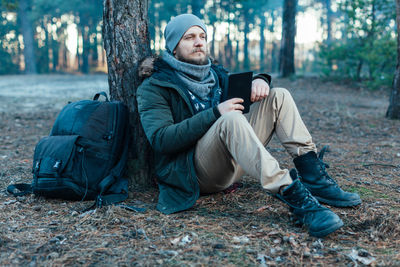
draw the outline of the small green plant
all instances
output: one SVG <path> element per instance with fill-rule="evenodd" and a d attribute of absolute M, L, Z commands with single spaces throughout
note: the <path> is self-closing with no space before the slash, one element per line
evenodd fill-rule
<path fill-rule="evenodd" d="M 375 191 L 371 188 L 363 187 L 356 187 L 352 186 L 347 189 L 348 191 L 353 192 L 360 194 L 361 198 L 365 198 L 384 199 L 388 199 L 389 197 L 389 196 L 383 193 Z"/>

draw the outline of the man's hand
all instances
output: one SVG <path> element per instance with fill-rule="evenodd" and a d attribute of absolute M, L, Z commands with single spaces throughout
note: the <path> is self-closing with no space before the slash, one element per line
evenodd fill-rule
<path fill-rule="evenodd" d="M 244 102 L 244 100 L 240 98 L 232 98 L 221 103 L 217 106 L 220 113 L 222 115 L 228 112 L 234 111 L 238 112 L 243 113 L 242 111 L 244 108 L 244 106 L 240 104 Z"/>
<path fill-rule="evenodd" d="M 259 79 L 259 78 L 252 81 L 252 86 L 251 101 L 254 102 L 259 101 L 267 97 L 269 93 L 270 89 L 270 88 L 267 82 L 262 79 Z"/>

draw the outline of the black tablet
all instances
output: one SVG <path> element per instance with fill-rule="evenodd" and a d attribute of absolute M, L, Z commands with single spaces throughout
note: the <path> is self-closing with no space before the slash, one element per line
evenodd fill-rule
<path fill-rule="evenodd" d="M 250 99 L 251 99 L 251 92 L 253 72 L 244 72 L 242 73 L 234 73 L 229 75 L 228 84 L 228 88 L 224 95 L 225 95 L 224 100 L 224 101 L 229 99 L 239 97 L 237 98 L 241 98 L 245 101 L 241 104 L 246 108 L 242 112 L 245 113 L 249 112 L 249 108 L 252 103 Z"/>

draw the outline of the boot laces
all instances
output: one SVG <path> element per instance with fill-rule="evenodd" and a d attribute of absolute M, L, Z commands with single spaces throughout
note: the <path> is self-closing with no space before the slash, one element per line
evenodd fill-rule
<path fill-rule="evenodd" d="M 320 166 L 321 175 L 331 184 L 337 186 L 337 182 L 328 174 L 326 169 L 330 167 L 329 164 L 325 163 L 323 160 L 324 153 L 329 149 L 329 146 L 324 146 L 319 153 L 318 157 L 319 163 L 320 161 L 319 168 Z"/>
<path fill-rule="evenodd" d="M 320 204 L 317 199 L 313 196 L 312 195 L 308 189 L 303 186 L 301 186 L 300 192 L 296 193 L 299 194 L 297 198 L 287 203 L 290 207 L 296 210 L 306 212 L 310 212 L 327 209 L 320 205 Z"/>
<path fill-rule="evenodd" d="M 320 204 L 316 198 L 312 196 L 312 194 L 307 190 L 309 189 L 305 189 L 305 194 L 303 200 L 298 200 L 296 203 L 301 210 L 310 212 L 311 211 L 316 211 L 324 209 Z"/>

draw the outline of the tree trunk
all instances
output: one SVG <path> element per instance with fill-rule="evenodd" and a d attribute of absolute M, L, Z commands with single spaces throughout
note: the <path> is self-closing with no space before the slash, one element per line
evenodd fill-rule
<path fill-rule="evenodd" d="M 94 37 L 93 44 L 90 44 L 91 50 L 90 48 L 91 54 L 92 63 L 94 66 L 98 66 L 99 64 L 98 59 L 99 61 L 98 50 L 98 40 L 97 33 L 98 33 L 96 29 L 96 25 L 94 25 L 93 28 L 93 30 L 91 31 Z"/>
<path fill-rule="evenodd" d="M 213 26 L 213 30 L 211 42 L 210 53 L 211 57 L 214 59 L 216 58 L 215 47 L 215 34 L 216 28 L 214 23 Z"/>
<path fill-rule="evenodd" d="M 151 1 L 150 4 L 148 11 L 149 23 L 149 30 L 150 40 L 153 54 L 154 53 L 156 53 L 156 29 L 160 28 L 161 27 L 159 23 L 158 16 L 158 10 L 156 6 L 157 3 L 155 1 Z"/>
<path fill-rule="evenodd" d="M 78 28 L 80 33 L 82 37 L 82 45 L 81 49 L 82 53 L 80 56 L 81 58 L 79 67 L 79 71 L 86 74 L 89 73 L 89 64 L 90 42 L 89 38 L 90 32 L 90 27 L 91 25 L 89 15 L 84 12 L 80 13 L 79 14 L 79 21 Z"/>
<path fill-rule="evenodd" d="M 89 31 L 87 26 L 82 26 L 82 63 L 80 71 L 85 74 L 89 73 L 89 53 L 90 48 Z"/>
<path fill-rule="evenodd" d="M 24 55 L 25 69 L 25 73 L 30 74 L 37 74 L 36 59 L 34 49 L 34 37 L 32 25 L 30 18 L 30 13 L 31 5 L 30 0 L 19 0 L 18 15 L 18 19 L 23 37 L 24 43 Z"/>
<path fill-rule="evenodd" d="M 49 67 L 50 63 L 49 52 L 50 48 L 49 41 L 49 34 L 47 26 L 47 19 L 43 19 L 42 24 L 42 28 L 45 34 L 44 45 L 45 46 L 40 49 L 41 53 L 40 63 L 41 67 L 39 71 L 42 73 L 49 73 Z"/>
<path fill-rule="evenodd" d="M 236 71 L 240 70 L 239 56 L 240 50 L 240 45 L 239 38 L 237 38 L 236 41 L 235 58 L 235 64 L 233 69 Z"/>
<path fill-rule="evenodd" d="M 52 37 L 51 37 L 50 41 L 51 39 L 52 55 L 52 72 L 56 72 L 59 64 L 59 52 L 60 46 L 61 44 L 56 40 Z"/>
<path fill-rule="evenodd" d="M 260 25 L 260 41 L 259 46 L 260 44 L 260 52 L 259 67 L 260 71 L 263 71 L 264 69 L 265 59 L 265 55 L 264 51 L 265 47 L 265 37 L 264 33 L 265 27 L 265 21 L 266 19 L 264 13 L 262 13 L 260 17 L 261 22 Z"/>
<path fill-rule="evenodd" d="M 327 30 L 327 36 L 325 42 L 329 50 L 331 50 L 330 49 L 332 42 L 332 30 L 333 16 L 333 12 L 331 6 L 331 0 L 326 0 L 324 1 L 326 12 L 326 21 L 327 27 L 326 32 Z M 327 64 L 329 69 L 331 70 L 332 68 L 332 61 L 329 56 L 327 62 Z"/>
<path fill-rule="evenodd" d="M 386 117 L 393 119 L 400 119 L 400 0 L 396 0 L 396 13 L 397 35 L 397 65 L 394 78 L 393 85 L 389 102 L 389 106 L 386 115 Z"/>
<path fill-rule="evenodd" d="M 296 25 L 295 21 L 297 5 L 297 0 L 284 0 L 283 16 L 282 21 L 282 32 L 281 47 L 279 68 L 280 70 L 280 75 L 283 77 L 287 77 L 295 73 L 294 60 L 295 36 L 296 32 Z"/>
<path fill-rule="evenodd" d="M 210 54 L 213 59 L 216 59 L 216 50 L 215 52 L 216 47 L 215 43 L 216 29 L 217 16 L 216 17 L 218 6 L 216 5 L 218 5 L 216 0 L 213 0 L 212 3 L 213 3 L 211 8 L 210 9 L 211 14 L 214 14 L 214 16 L 210 16 L 209 18 L 210 22 L 210 25 L 212 25 L 213 33 L 212 33 L 210 49 Z"/>
<path fill-rule="evenodd" d="M 148 0 L 105 0 L 103 18 L 104 23 L 103 32 L 104 44 L 107 58 L 108 68 L 108 77 L 111 99 L 123 101 L 128 107 L 130 111 L 130 123 L 132 136 L 130 150 L 130 158 L 128 162 L 128 170 L 129 176 L 132 182 L 146 187 L 152 183 L 153 171 L 153 158 L 149 144 L 146 138 L 139 120 L 136 97 L 136 91 L 141 82 L 138 76 L 139 63 L 146 57 L 151 55 L 150 44 L 148 29 Z"/>
<path fill-rule="evenodd" d="M 82 35 L 81 27 L 78 26 L 77 28 L 78 32 L 77 39 L 76 54 L 77 70 L 80 71 L 81 69 L 82 61 L 82 57 L 80 51 L 80 38 Z"/>
<path fill-rule="evenodd" d="M 360 59 L 359 63 L 358 63 L 356 71 L 356 75 L 355 79 L 358 81 L 361 81 L 361 72 L 363 64 L 363 59 Z"/>
<path fill-rule="evenodd" d="M 193 14 L 200 18 L 201 19 L 203 19 L 203 15 L 201 13 L 201 7 L 204 5 L 202 0 L 191 0 L 191 2 L 192 14 Z"/>
<path fill-rule="evenodd" d="M 232 65 L 232 61 L 233 51 L 231 38 L 230 27 L 230 20 L 228 20 L 228 32 L 226 36 L 227 40 L 226 46 L 225 49 L 225 63 L 226 67 L 230 68 Z"/>
<path fill-rule="evenodd" d="M 64 38 L 63 43 L 63 50 L 62 52 L 63 64 L 62 66 L 63 70 L 67 70 L 69 67 L 70 63 L 69 60 L 70 62 L 68 55 L 68 49 L 66 45 L 66 41 Z"/>
<path fill-rule="evenodd" d="M 270 66 L 271 72 L 277 72 L 278 70 L 278 60 L 279 52 L 278 45 L 276 41 L 274 41 L 272 42 L 271 59 L 271 68 Z"/>
<path fill-rule="evenodd" d="M 243 46 L 244 54 L 243 69 L 247 71 L 250 67 L 249 51 L 249 40 L 248 35 L 250 31 L 249 26 L 249 11 L 246 6 L 244 10 L 244 48 Z"/>
<path fill-rule="evenodd" d="M 327 21 L 326 20 L 327 26 L 327 37 L 326 41 L 329 45 L 331 43 L 332 39 L 332 27 L 333 17 L 333 13 L 331 5 L 331 0 L 325 0 L 326 11 Z"/>
<path fill-rule="evenodd" d="M 278 46 L 276 41 L 274 40 L 272 40 L 271 45 L 270 60 L 269 64 L 269 68 L 271 72 L 277 72 L 279 68 L 278 64 L 279 52 Z M 271 17 L 271 22 L 268 26 L 268 30 L 270 33 L 274 33 L 276 20 L 276 16 L 274 11 L 272 11 L 270 15 Z"/>

